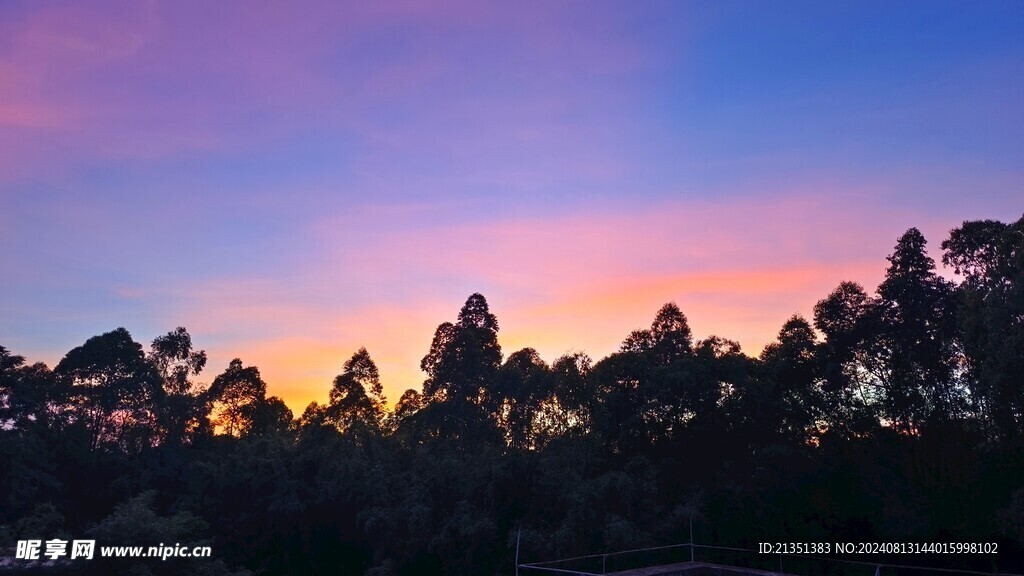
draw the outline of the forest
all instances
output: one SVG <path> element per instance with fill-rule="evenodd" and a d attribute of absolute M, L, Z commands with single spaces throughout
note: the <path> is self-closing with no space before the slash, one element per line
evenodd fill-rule
<path fill-rule="evenodd" d="M 724 336 L 694 338 L 683 310 L 671 302 L 654 312 L 650 326 L 625 335 L 619 351 L 597 360 L 576 352 L 546 363 L 533 348 L 504 352 L 499 345 L 499 322 L 482 294 L 472 294 L 454 319 L 439 325 L 421 362 L 423 386 L 388 401 L 369 351 L 355 350 L 332 382 L 323 382 L 330 399 L 295 414 L 269 390 L 258 368 L 236 358 L 209 383 L 198 379 L 208 359 L 181 327 L 142 345 L 123 327 L 90 338 L 50 368 L 0 346 L 0 542 L 8 559 L 18 539 L 91 538 L 101 545 L 210 545 L 212 558 L 74 560 L 49 567 L 24 561 L 6 567 L 28 573 L 160 575 L 176 574 L 513 575 L 517 542 L 523 559 L 530 561 L 689 541 L 691 533 L 701 543 L 753 548 L 760 542 L 995 542 L 999 554 L 890 558 L 893 562 L 1001 572 L 1024 572 L 1024 217 L 1014 222 L 966 221 L 941 242 L 942 276 L 917 228 L 902 234 L 888 258 L 884 279 L 871 293 L 857 282 L 843 282 L 814 305 L 812 319 L 795 314 L 781 326 L 776 340 L 754 357 Z"/>

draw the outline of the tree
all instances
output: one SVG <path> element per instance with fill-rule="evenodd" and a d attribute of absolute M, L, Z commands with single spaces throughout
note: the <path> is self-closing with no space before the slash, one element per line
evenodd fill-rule
<path fill-rule="evenodd" d="M 457 324 L 443 323 L 437 328 L 430 350 L 421 363 L 421 368 L 429 376 L 424 385 L 424 394 L 433 399 L 452 399 L 459 398 L 478 405 L 486 401 L 487 390 L 497 372 L 502 360 L 501 348 L 497 341 L 498 324 L 494 315 L 490 313 L 486 300 L 482 295 L 475 293 L 469 297 L 459 313 Z"/>
<path fill-rule="evenodd" d="M 651 354 L 653 360 L 656 365 L 664 366 L 692 354 L 692 334 L 685 316 L 674 302 L 669 302 L 662 307 L 656 315 L 650 329 L 638 330 L 633 331 L 622 344 L 620 351 L 625 352 L 638 352 Z"/>
<path fill-rule="evenodd" d="M 421 368 L 427 375 L 423 388 L 423 395 L 427 405 L 417 414 L 422 428 L 432 430 L 437 435 L 475 441 L 492 435 L 494 422 L 490 416 L 494 411 L 493 387 L 503 357 L 497 340 L 498 322 L 490 312 L 485 298 L 478 293 L 470 296 L 460 311 L 457 324 L 444 322 L 436 331 L 429 351 L 421 362 Z"/>
<path fill-rule="evenodd" d="M 326 418 L 344 433 L 356 428 L 364 430 L 379 431 L 383 425 L 386 401 L 376 365 L 365 348 L 360 348 L 344 365 L 343 373 L 335 378 L 329 396 L 329 403 L 326 409 Z"/>
<path fill-rule="evenodd" d="M 58 464 L 52 445 L 62 440 L 66 400 L 66 387 L 61 386 L 45 364 L 39 363 L 28 366 L 22 356 L 13 355 L 4 347 L 0 345 L 0 459 L 3 463 L 0 481 L 0 525 L 16 520 L 14 530 L 18 535 L 33 538 L 38 536 L 26 534 L 37 528 L 55 528 L 64 521 L 47 498 L 59 491 L 60 483 L 54 474 Z M 47 518 L 60 520 L 56 522 L 46 522 Z M 4 526 L 0 526 L 0 534 L 5 533 Z"/>
<path fill-rule="evenodd" d="M 456 371 L 458 358 L 455 349 L 458 331 L 455 325 L 449 322 L 444 322 L 435 330 L 430 349 L 427 354 L 421 361 L 420 367 L 428 376 L 423 385 L 423 397 L 435 402 L 448 400 L 463 393 L 456 388 L 459 384 L 460 375 Z"/>
<path fill-rule="evenodd" d="M 8 418 L 6 411 L 10 409 L 11 396 L 16 386 L 16 373 L 19 368 L 24 365 L 26 359 L 22 356 L 14 355 L 4 346 L 0 346 L 0 406 L 5 410 L 4 419 Z"/>
<path fill-rule="evenodd" d="M 951 231 L 949 239 L 943 242 L 943 262 L 965 277 L 959 291 L 958 327 L 964 346 L 967 364 L 967 376 L 971 381 L 975 400 L 984 421 L 991 423 L 991 436 L 1004 439 L 1019 437 L 1024 431 L 1024 348 L 1024 216 L 1013 224 L 1007 224 L 990 220 L 964 222 L 962 226 Z"/>
<path fill-rule="evenodd" d="M 806 444 L 816 439 L 822 419 L 822 407 L 823 401 L 820 385 L 817 354 L 818 346 L 813 328 L 801 315 L 794 315 L 783 325 L 776 341 L 767 345 L 761 355 L 767 392 L 760 416 L 771 422 L 772 432 L 781 435 L 789 441 Z"/>
<path fill-rule="evenodd" d="M 593 419 L 594 431 L 607 440 L 612 453 L 625 454 L 639 452 L 650 447 L 654 440 L 649 426 L 652 422 L 650 409 L 653 405 L 653 393 L 650 374 L 651 368 L 648 355 L 640 351 L 629 350 L 617 352 L 597 362 L 590 373 L 597 398 Z"/>
<path fill-rule="evenodd" d="M 31 426 L 49 428 L 53 419 L 61 417 L 66 398 L 66 389 L 60 386 L 51 370 L 43 362 L 26 366 L 24 357 L 11 354 L 5 347 L 0 346 L 0 426 L 10 425 L 17 429 L 24 429 Z"/>
<path fill-rule="evenodd" d="M 814 310 L 814 319 L 815 327 L 824 334 L 826 341 L 841 360 L 851 359 L 858 343 L 863 339 L 861 333 L 864 316 L 867 312 L 870 299 L 862 287 L 856 282 L 843 282 L 827 297 L 816 304 Z"/>
<path fill-rule="evenodd" d="M 954 379 L 954 368 L 957 360 L 954 289 L 950 283 L 936 274 L 934 261 L 926 254 L 926 240 L 916 228 L 910 228 L 899 240 L 892 255 L 888 257 L 890 264 L 885 278 L 878 288 L 878 296 L 870 313 L 876 329 L 873 351 L 880 369 L 876 373 L 885 396 L 882 413 L 898 431 L 914 434 L 927 420 L 946 420 L 962 416 L 963 396 Z"/>
<path fill-rule="evenodd" d="M 207 537 L 209 526 L 202 518 L 189 511 L 178 511 L 171 516 L 159 515 L 156 510 L 157 493 L 150 489 L 118 505 L 113 512 L 89 530 L 88 535 L 101 541 L 118 541 L 128 545 L 143 547 L 153 546 L 157 542 L 171 546 L 171 543 L 188 542 L 190 547 L 212 545 L 212 540 Z M 159 575 L 168 574 L 190 576 L 250 576 L 250 572 L 246 570 L 234 571 L 229 569 L 220 558 L 192 557 L 185 559 L 171 557 L 160 563 L 132 560 L 104 558 L 98 555 L 94 561 L 102 573 L 117 575 L 137 575 L 142 574 Z"/>
<path fill-rule="evenodd" d="M 875 381 L 872 370 L 877 364 L 872 354 L 874 335 L 872 323 L 873 301 L 858 283 L 843 282 L 826 298 L 819 301 L 814 308 L 814 325 L 824 336 L 824 341 L 817 350 L 823 379 L 824 413 L 829 431 L 849 436 L 862 435 L 877 427 L 878 421 L 874 403 L 882 400 L 874 387 Z"/>
<path fill-rule="evenodd" d="M 248 428 L 242 427 L 241 434 L 248 436 L 261 436 L 271 434 L 287 434 L 292 430 L 293 422 L 293 413 L 279 397 L 273 396 L 243 405 L 241 409 L 242 416 Z"/>
<path fill-rule="evenodd" d="M 162 377 L 165 391 L 169 394 L 191 394 L 197 386 L 189 379 L 189 375 L 197 375 L 204 369 L 207 359 L 206 351 L 194 351 L 191 336 L 183 326 L 176 329 L 154 339 L 148 357 Z"/>
<path fill-rule="evenodd" d="M 200 375 L 208 359 L 204 350 L 194 351 L 191 337 L 184 327 L 178 328 L 154 339 L 147 357 L 160 375 L 163 393 L 160 399 L 159 419 L 163 439 L 167 444 L 176 445 L 185 443 L 205 426 L 210 408 L 205 389 L 189 378 Z"/>
<path fill-rule="evenodd" d="M 619 352 L 599 362 L 592 372 L 600 399 L 599 425 L 613 442 L 613 447 L 623 452 L 647 447 L 678 435 L 699 410 L 708 384 L 698 373 L 701 369 L 693 363 L 692 335 L 686 318 L 673 301 L 660 307 L 649 329 L 635 330 L 623 341 Z M 718 396 L 718 385 L 716 381 L 711 386 L 715 401 Z"/>
<path fill-rule="evenodd" d="M 589 356 L 581 352 L 577 352 L 560 356 L 550 365 L 552 394 L 545 404 L 541 416 L 543 428 L 547 436 L 552 437 L 563 435 L 573 430 L 583 433 L 590 431 L 593 410 L 596 399 L 590 376 L 592 361 Z"/>
<path fill-rule="evenodd" d="M 223 373 L 216 377 L 209 390 L 208 397 L 215 405 L 215 417 L 213 424 L 232 436 L 241 436 L 246 434 L 253 426 L 258 406 L 266 401 L 266 384 L 262 379 L 258 368 L 254 366 L 244 367 L 240 359 L 234 358 Z"/>
<path fill-rule="evenodd" d="M 74 420 L 89 431 L 89 450 L 95 450 L 104 447 L 118 447 L 132 452 L 157 440 L 156 404 L 162 393 L 160 376 L 152 363 L 148 362 L 139 343 L 135 342 L 125 328 L 119 328 L 114 331 L 90 338 L 82 345 L 68 352 L 55 368 L 56 374 L 70 385 L 70 402 Z"/>
<path fill-rule="evenodd" d="M 550 369 L 533 348 L 525 348 L 510 355 L 499 371 L 495 393 L 497 405 L 496 418 L 505 435 L 510 448 L 518 450 L 536 447 L 536 420 L 545 404 L 551 399 L 552 394 Z"/>
<path fill-rule="evenodd" d="M 408 389 L 402 395 L 396 403 L 392 412 L 387 418 L 387 427 L 391 432 L 402 435 L 408 435 L 412 434 L 411 429 L 415 427 L 416 420 L 415 416 L 425 407 L 425 401 L 422 395 L 417 391 L 413 389 Z"/>
<path fill-rule="evenodd" d="M 659 365 L 667 365 L 692 354 L 692 334 L 685 316 L 673 301 L 664 305 L 658 312 L 651 326 L 651 332 L 653 344 L 652 350 Z"/>

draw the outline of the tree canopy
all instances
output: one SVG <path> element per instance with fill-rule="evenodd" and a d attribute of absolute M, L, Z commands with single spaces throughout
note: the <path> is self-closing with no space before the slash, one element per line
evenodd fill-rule
<path fill-rule="evenodd" d="M 942 244 L 942 260 L 957 276 L 938 270 L 921 232 L 913 227 L 898 238 L 875 292 L 845 280 L 813 306 L 813 318 L 793 313 L 757 357 L 746 354 L 737 342 L 714 334 L 695 339 L 681 306 L 671 301 L 654 312 L 650 326 L 628 333 L 617 351 L 597 360 L 573 351 L 547 362 L 534 347 L 502 354 L 498 320 L 483 295 L 471 294 L 453 321 L 439 323 L 421 364 L 425 379 L 388 406 L 381 372 L 365 347 L 355 351 L 323 389 L 327 402 L 313 402 L 297 420 L 257 369 L 236 358 L 209 383 L 202 378 L 207 359 L 183 326 L 155 338 L 147 352 L 123 327 L 94 337 L 68 352 L 53 369 L 0 347 L 0 532 L 10 539 L 64 537 L 131 538 L 146 546 L 176 540 L 212 544 L 217 556 L 206 563 L 102 563 L 104 573 L 288 574 L 511 574 L 515 542 L 532 559 L 686 541 L 693 522 L 704 542 L 748 546 L 764 541 L 950 541 L 999 542 L 999 557 L 945 556 L 917 560 L 943 566 L 1004 571 L 1024 564 L 1024 220 L 963 222 Z"/>

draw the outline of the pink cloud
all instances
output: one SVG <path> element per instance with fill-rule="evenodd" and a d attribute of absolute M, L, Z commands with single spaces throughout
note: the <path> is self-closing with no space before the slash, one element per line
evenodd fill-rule
<path fill-rule="evenodd" d="M 46 5 L 0 20 L 0 30 L 10 45 L 0 56 L 0 125 L 60 131 L 23 134 L 18 142 L 0 142 L 3 157 L 20 157 L 4 167 L 23 175 L 42 168 L 27 150 L 34 146 L 71 160 L 158 158 L 186 152 L 244 148 L 293 133 L 296 128 L 328 125 L 373 139 L 390 131 L 378 121 L 398 104 L 420 118 L 424 107 L 435 110 L 445 94 L 456 97 L 442 121 L 462 113 L 467 123 L 477 121 L 512 101 L 537 109 L 523 94 L 479 94 L 461 65 L 484 66 L 471 51 L 475 42 L 496 36 L 504 37 L 523 87 L 536 71 L 535 62 L 557 63 L 567 69 L 594 68 L 594 73 L 611 73 L 639 65 L 642 59 L 630 43 L 593 32 L 565 39 L 563 26 L 570 18 L 579 23 L 578 15 L 566 7 L 548 6 L 541 15 L 536 11 L 467 2 L 448 2 L 428 7 L 416 2 L 373 3 L 321 2 L 297 11 L 289 3 L 262 1 L 234 5 L 182 2 L 104 0 L 83 5 Z M 395 28 L 415 37 L 417 47 L 396 44 Z M 548 70 L 547 87 L 561 78 L 556 70 Z M 419 136 L 428 125 L 412 125 Z M 530 139 L 531 130 L 525 129 L 519 136 Z M 565 105 L 549 101 L 543 107 Z"/>
<path fill-rule="evenodd" d="M 935 247 L 951 223 L 939 218 L 923 223 L 919 211 L 887 203 L 892 184 L 857 187 L 826 178 L 787 188 L 760 182 L 729 192 L 732 199 L 645 202 L 639 194 L 568 213 L 560 206 L 535 216 L 474 215 L 453 200 L 433 201 L 441 190 L 509 190 L 497 207 L 518 208 L 515 192 L 534 192 L 571 178 L 629 190 L 628 176 L 639 169 L 624 150 L 632 134 L 629 117 L 603 113 L 639 104 L 629 84 L 613 94 L 596 92 L 586 78 L 613 77 L 653 64 L 643 45 L 598 28 L 615 18 L 580 19 L 580 12 L 549 4 L 545 12 L 459 1 L 428 7 L 421 3 L 326 3 L 302 11 L 280 2 L 246 2 L 243 10 L 212 3 L 111 2 L 38 9 L 0 26 L 11 47 L 0 56 L 0 124 L 15 129 L 0 135 L 0 179 L 19 172 L 58 173 L 63 161 L 160 159 L 182 153 L 254 148 L 306 125 L 364 139 L 350 167 L 355 183 L 336 210 L 319 211 L 288 268 L 157 288 L 121 288 L 120 297 L 172 301 L 162 312 L 166 326 L 186 325 L 211 353 L 211 368 L 220 369 L 235 355 L 258 365 L 293 405 L 325 394 L 331 379 L 354 349 L 365 345 L 378 360 L 391 398 L 422 380 L 417 367 L 437 323 L 453 319 L 466 295 L 481 290 L 500 316 L 506 349 L 536 345 L 548 359 L 573 348 L 601 357 L 614 349 L 629 330 L 647 325 L 661 303 L 676 300 L 699 335 L 715 334 L 738 339 L 754 355 L 791 313 L 805 312 L 842 279 L 860 280 L 871 290 L 898 235 L 909 225 L 922 226 Z M 61 207 L 55 216 L 83 228 L 102 220 L 106 209 L 83 198 Z M 327 199 L 349 182 L 332 181 L 312 195 L 289 189 L 272 194 Z M 429 199 L 397 206 L 375 198 L 402 197 L 413 189 Z M 485 57 L 472 53 L 478 43 L 500 47 Z M 491 61 L 502 61 L 500 79 L 486 76 Z M 421 36 L 404 47 L 394 30 Z M 367 209 L 351 199 L 356 197 L 380 203 Z M 756 191 L 775 194 L 775 199 L 753 199 Z M 570 19 L 576 34 L 564 34 Z"/>
<path fill-rule="evenodd" d="M 368 214 L 366 221 L 355 215 L 326 217 L 312 227 L 313 245 L 323 249 L 317 259 L 372 272 L 373 276 L 397 282 L 411 271 L 452 278 L 467 276 L 482 278 L 522 291 L 528 299 L 536 294 L 559 294 L 570 287 L 631 277 L 688 271 L 779 267 L 876 258 L 882 261 L 899 235 L 920 215 L 894 208 L 879 216 L 868 198 L 883 195 L 872 191 L 838 190 L 834 187 L 807 186 L 774 199 L 757 199 L 740 195 L 734 200 L 698 200 L 601 207 L 582 213 L 497 220 L 471 219 L 465 224 L 431 226 L 423 221 L 432 215 L 411 213 L 408 229 L 403 231 L 402 216 Z M 383 230 L 375 236 L 360 235 L 359 230 Z"/>
<path fill-rule="evenodd" d="M 648 326 L 659 306 L 671 300 L 682 306 L 698 339 L 713 334 L 739 340 L 748 354 L 757 355 L 793 312 L 811 316 L 813 305 L 843 280 L 859 281 L 870 291 L 880 282 L 892 244 L 914 218 L 895 210 L 881 217 L 869 209 L 864 190 L 824 197 L 794 193 L 777 200 L 667 202 L 635 210 L 610 208 L 572 216 L 525 218 L 479 224 L 443 225 L 402 232 L 396 219 L 422 220 L 426 206 L 367 210 L 364 221 L 326 217 L 308 228 L 307 251 L 290 270 L 277 270 L 270 276 L 231 277 L 170 289 L 169 298 L 178 302 L 165 323 L 188 326 L 198 343 L 211 351 L 211 366 L 218 366 L 236 355 L 261 367 L 274 393 L 282 395 L 297 412 L 310 400 L 325 400 L 332 380 L 351 353 L 364 345 L 379 364 L 387 395 L 395 400 L 405 388 L 419 388 L 423 377 L 418 367 L 438 323 L 453 320 L 465 298 L 473 291 L 485 293 L 502 327 L 500 338 L 507 354 L 526 345 L 537 348 L 548 361 L 570 350 L 585 351 L 597 359 L 613 352 L 632 329 Z M 361 231 L 377 228 L 376 217 L 390 220 L 384 232 L 368 235 Z M 947 224 L 928 222 L 929 227 L 945 228 Z"/>

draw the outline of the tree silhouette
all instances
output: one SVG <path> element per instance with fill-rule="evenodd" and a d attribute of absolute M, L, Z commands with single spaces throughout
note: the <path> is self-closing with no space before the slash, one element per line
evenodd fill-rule
<path fill-rule="evenodd" d="M 548 433 L 557 436 L 569 434 L 574 431 L 580 434 L 588 432 L 591 428 L 592 413 L 597 400 L 590 376 L 593 361 L 585 353 L 577 352 L 559 357 L 551 365 L 553 396 L 545 405 L 545 413 Z"/>
<path fill-rule="evenodd" d="M 421 369 L 428 374 L 422 389 L 426 404 L 417 417 L 426 429 L 432 430 L 431 434 L 469 442 L 491 438 L 495 430 L 492 417 L 495 399 L 492 388 L 502 361 L 501 349 L 497 340 L 498 324 L 484 297 L 477 293 L 470 296 L 460 311 L 457 324 L 443 323 L 437 328 L 429 351 L 421 362 Z"/>
<path fill-rule="evenodd" d="M 416 415 L 425 407 L 425 401 L 422 395 L 417 391 L 413 389 L 408 389 L 402 395 L 396 403 L 394 409 L 387 419 L 387 427 L 396 434 L 402 436 L 416 435 L 413 430 L 417 422 Z"/>
<path fill-rule="evenodd" d="M 377 367 L 365 348 L 360 348 L 344 365 L 343 373 L 335 378 L 329 396 L 329 403 L 326 408 L 326 418 L 341 431 L 346 432 L 355 429 L 377 432 L 381 431 L 384 421 L 386 400 L 383 395 L 383 390 Z"/>
<path fill-rule="evenodd" d="M 86 428 L 89 436 L 88 444 L 90 451 L 103 447 L 118 447 L 125 450 L 136 451 L 155 441 L 157 436 L 156 417 L 157 402 L 162 395 L 160 374 L 144 355 L 142 348 L 123 327 L 113 331 L 90 338 L 82 345 L 68 352 L 55 368 L 56 374 L 70 385 L 70 409 L 74 422 Z"/>
<path fill-rule="evenodd" d="M 943 262 L 965 277 L 958 290 L 960 303 L 959 325 L 966 354 L 968 375 L 979 409 L 991 427 L 991 435 L 1007 439 L 1018 437 L 1024 432 L 1024 350 L 1024 266 L 1024 216 L 1013 224 L 1006 224 L 990 220 L 964 222 L 962 226 L 951 231 L 949 239 L 943 242 Z"/>
<path fill-rule="evenodd" d="M 768 388 L 761 418 L 772 421 L 771 432 L 780 435 L 790 442 L 808 443 L 816 440 L 824 424 L 823 405 L 818 357 L 818 344 L 812 327 L 801 315 L 794 315 L 781 328 L 777 341 L 767 345 L 761 355 L 761 359 Z"/>
<path fill-rule="evenodd" d="M 194 351 L 190 335 L 184 327 L 178 328 L 154 339 L 147 357 L 156 369 L 162 381 L 162 394 L 159 400 L 158 417 L 163 441 L 172 445 L 186 443 L 193 435 L 206 428 L 209 409 L 204 387 L 191 380 L 189 376 L 196 376 L 204 369 L 207 359 L 205 351 Z"/>
<path fill-rule="evenodd" d="M 67 399 L 67 386 L 62 386 L 50 369 L 43 363 L 26 365 L 24 356 L 13 355 L 4 347 L 0 345 L 0 426 L 8 425 L 21 429 L 36 427 L 44 429 L 57 424 L 52 420 L 63 420 Z"/>
<path fill-rule="evenodd" d="M 931 555 L 925 563 L 995 573 L 1023 565 L 1024 433 L 1024 218 L 1010 225 L 992 221 L 963 222 L 943 244 L 943 262 L 961 275 L 954 282 L 940 277 L 917 229 L 900 236 L 876 293 L 870 295 L 857 283 L 844 282 L 814 305 L 813 325 L 798 314 L 789 318 L 757 358 L 747 356 L 737 342 L 714 335 L 696 341 L 678 305 L 662 305 L 649 327 L 627 334 L 619 351 L 594 361 L 577 351 L 547 363 L 534 348 L 524 347 L 503 359 L 496 319 L 482 295 L 471 295 L 454 321 L 439 325 L 421 365 L 426 374 L 421 390 L 407 390 L 387 412 L 379 369 L 364 348 L 352 354 L 330 386 L 326 403 L 312 402 L 297 421 L 255 368 L 235 358 L 207 389 L 197 379 L 206 360 L 183 327 L 154 339 L 147 355 L 124 328 L 94 337 L 67 353 L 54 370 L 0 348 L 0 539 L 134 536 L 124 542 L 151 545 L 162 540 L 215 541 L 215 559 L 172 563 L 100 563 L 103 573 L 289 574 L 327 573 L 380 575 L 511 574 L 516 542 L 532 557 L 580 556 L 603 550 L 677 543 L 691 528 L 715 542 L 743 545 L 771 538 L 811 542 L 844 541 L 996 542 L 999 555 Z"/>
<path fill-rule="evenodd" d="M 658 365 L 667 365 L 692 354 L 692 334 L 685 316 L 673 301 L 664 305 L 658 312 L 651 326 L 652 352 Z"/>
<path fill-rule="evenodd" d="M 281 435 L 288 435 L 293 429 L 293 414 L 281 398 L 273 395 L 244 405 L 241 409 L 241 413 L 243 420 L 242 434 L 250 436 L 259 436 L 276 434 Z"/>
<path fill-rule="evenodd" d="M 816 304 L 814 310 L 814 325 L 824 336 L 824 342 L 818 349 L 819 365 L 824 381 L 825 418 L 830 432 L 848 437 L 867 434 L 878 426 L 877 401 L 871 369 L 875 366 L 871 343 L 875 333 L 871 322 L 872 300 L 858 283 L 843 282 L 827 297 Z"/>
<path fill-rule="evenodd" d="M 525 348 L 510 355 L 499 371 L 494 392 L 496 411 L 495 417 L 500 427 L 504 430 L 509 447 L 515 450 L 521 450 L 536 446 L 538 418 L 545 403 L 552 397 L 551 375 L 548 367 L 533 348 Z"/>
<path fill-rule="evenodd" d="M 214 404 L 215 417 L 212 423 L 229 435 L 245 436 L 253 427 L 257 408 L 266 401 L 266 383 L 262 380 L 259 370 L 255 366 L 245 367 L 240 359 L 234 358 L 225 371 L 216 377 L 209 389 L 208 396 L 210 402 Z"/>
<path fill-rule="evenodd" d="M 888 257 L 890 264 L 883 281 L 878 288 L 878 298 L 874 304 L 871 315 L 876 327 L 873 350 L 880 368 L 876 373 L 886 397 L 884 414 L 902 432 L 915 432 L 929 419 L 944 420 L 962 416 L 962 393 L 954 380 L 954 366 L 956 362 L 956 345 L 955 306 L 953 286 L 935 273 L 935 262 L 926 253 L 924 236 L 915 228 L 911 228 L 899 240 L 892 255 Z"/>

